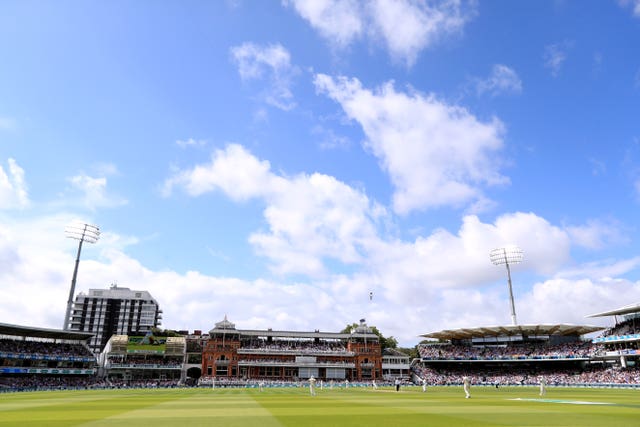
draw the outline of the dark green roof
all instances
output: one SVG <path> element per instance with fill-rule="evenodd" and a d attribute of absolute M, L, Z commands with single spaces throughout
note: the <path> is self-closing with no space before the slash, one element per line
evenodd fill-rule
<path fill-rule="evenodd" d="M 0 335 L 23 337 L 30 337 L 54 339 L 65 340 L 73 340 L 84 341 L 92 337 L 95 334 L 84 332 L 66 331 L 58 329 L 41 328 L 8 324 L 0 323 Z"/>

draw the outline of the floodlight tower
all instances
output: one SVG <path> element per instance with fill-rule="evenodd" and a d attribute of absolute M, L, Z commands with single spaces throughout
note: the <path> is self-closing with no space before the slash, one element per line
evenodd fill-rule
<path fill-rule="evenodd" d="M 523 259 L 523 250 L 516 246 L 505 246 L 507 247 L 497 248 L 490 251 L 490 260 L 495 265 L 499 265 L 503 264 L 506 266 L 508 278 L 508 283 L 510 299 L 511 313 L 512 324 L 517 326 L 514 300 L 510 270 L 510 264 L 515 264 L 520 263 Z"/>
<path fill-rule="evenodd" d="M 83 221 L 74 221 L 66 227 L 65 231 L 66 237 L 74 239 L 79 241 L 76 260 L 71 283 L 64 322 L 63 326 L 63 330 L 69 330 L 69 320 L 71 313 L 78 269 L 83 242 L 94 243 L 98 241 L 100 235 L 100 231 L 98 226 L 82 222 Z"/>

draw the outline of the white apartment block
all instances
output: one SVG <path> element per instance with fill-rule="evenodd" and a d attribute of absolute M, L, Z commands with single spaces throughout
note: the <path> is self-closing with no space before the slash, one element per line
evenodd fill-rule
<path fill-rule="evenodd" d="M 142 335 L 161 324 L 162 313 L 156 300 L 146 291 L 140 291 L 118 286 L 114 284 L 108 289 L 90 289 L 88 295 L 81 292 L 76 297 L 69 321 L 71 331 L 85 332 L 94 334 L 88 345 L 95 354 L 100 353 L 112 335 Z"/>

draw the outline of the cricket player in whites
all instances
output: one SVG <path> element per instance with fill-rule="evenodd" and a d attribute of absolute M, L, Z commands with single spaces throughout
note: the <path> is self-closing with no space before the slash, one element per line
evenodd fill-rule
<path fill-rule="evenodd" d="M 309 379 L 309 385 L 310 393 L 313 397 L 314 396 L 316 395 L 315 386 L 316 380 L 312 375 Z"/>
<path fill-rule="evenodd" d="M 470 398 L 470 389 L 471 381 L 469 377 L 468 376 L 464 376 L 463 379 L 463 389 L 465 393 L 465 398 Z"/>
<path fill-rule="evenodd" d="M 543 377 L 541 377 L 540 380 L 540 390 L 539 395 L 541 396 L 545 396 L 546 394 L 546 379 Z"/>

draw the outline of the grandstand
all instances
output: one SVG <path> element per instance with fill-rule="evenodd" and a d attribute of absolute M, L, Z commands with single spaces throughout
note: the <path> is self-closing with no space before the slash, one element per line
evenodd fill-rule
<path fill-rule="evenodd" d="M 10 389 L 14 390 L 48 388 L 70 388 L 90 385 L 96 383 L 97 363 L 87 344 L 93 334 L 6 324 L 0 323 L 0 389 Z"/>
<path fill-rule="evenodd" d="M 100 356 L 101 375 L 111 383 L 127 385 L 132 384 L 147 383 L 157 385 L 177 384 L 185 379 L 186 371 L 185 365 L 186 343 L 185 337 L 169 337 L 155 336 L 148 332 L 145 336 L 127 335 L 115 335 L 110 338 Z"/>
<path fill-rule="evenodd" d="M 253 380 L 288 381 L 303 380 L 312 377 L 324 381 L 364 381 L 382 378 L 382 363 L 381 348 L 378 336 L 361 320 L 360 325 L 349 333 L 327 332 L 314 331 L 310 332 L 262 330 L 238 330 L 226 317 L 209 332 L 209 339 L 203 349 L 202 360 L 203 383 L 215 381 L 221 382 L 246 381 Z"/>
<path fill-rule="evenodd" d="M 521 325 L 469 328 L 428 333 L 422 336 L 436 341 L 418 345 L 420 357 L 412 366 L 416 379 L 425 379 L 432 384 L 459 384 L 462 376 L 470 376 L 475 384 L 495 385 L 530 385 L 539 383 L 542 378 L 551 385 L 600 384 L 638 384 L 640 380 L 640 371 L 616 364 L 614 359 L 601 357 L 596 346 L 584 336 L 606 329 L 601 327 L 563 324 L 543 325 Z"/>
<path fill-rule="evenodd" d="M 591 318 L 598 317 L 614 317 L 615 325 L 593 340 L 593 344 L 597 347 L 596 353 L 596 357 L 600 359 L 609 361 L 614 360 L 619 360 L 621 366 L 625 368 L 628 366 L 636 366 L 640 357 L 640 303 L 629 305 L 614 310 L 590 315 Z M 620 321 L 617 317 L 621 317 Z"/>

